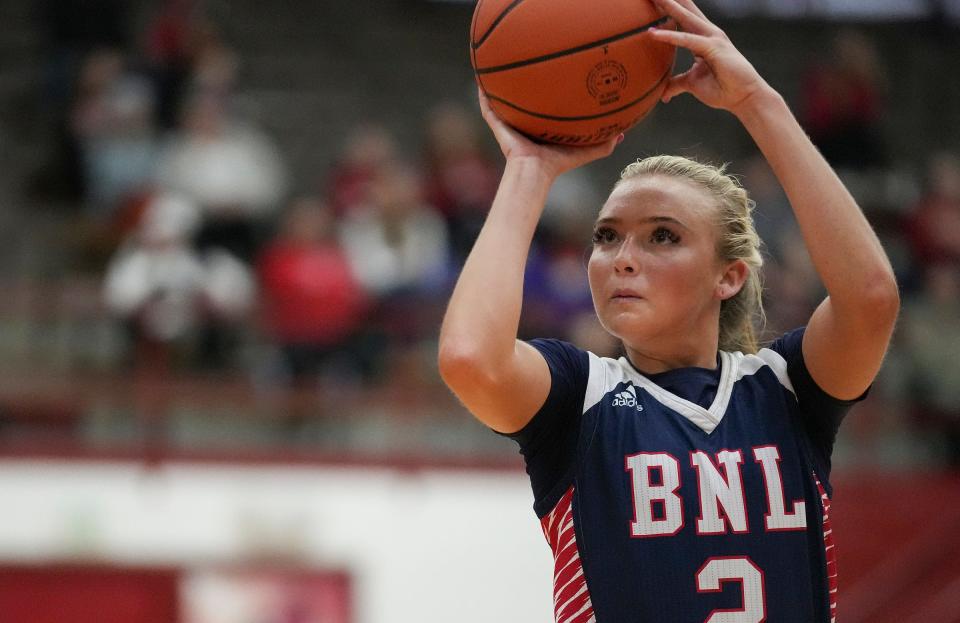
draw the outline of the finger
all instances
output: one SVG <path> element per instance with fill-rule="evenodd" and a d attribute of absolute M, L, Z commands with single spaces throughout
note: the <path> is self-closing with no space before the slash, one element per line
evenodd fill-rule
<path fill-rule="evenodd" d="M 482 115 L 486 117 L 488 112 L 491 110 L 488 97 L 480 86 L 478 84 L 478 98 L 481 111 Z"/>
<path fill-rule="evenodd" d="M 697 34 L 669 29 L 652 28 L 648 31 L 650 36 L 659 41 L 688 49 L 696 55 L 705 55 L 714 44 L 710 37 L 701 34 Z"/>
<path fill-rule="evenodd" d="M 489 98 L 483 90 L 478 87 L 478 94 L 481 111 L 482 116 L 487 123 L 496 132 L 500 126 L 504 125 L 503 122 L 493 109 Z"/>
<path fill-rule="evenodd" d="M 676 0 L 652 0 L 665 14 L 670 16 L 680 25 L 683 30 L 688 32 L 706 34 L 716 27 L 704 18 L 698 15 L 682 5 Z"/>
<path fill-rule="evenodd" d="M 675 96 L 691 91 L 691 71 L 688 71 L 671 78 L 667 84 L 661 96 L 661 101 L 668 104 Z"/>
<path fill-rule="evenodd" d="M 591 160 L 600 159 L 611 155 L 615 149 L 624 139 L 624 134 L 621 134 L 612 139 L 589 148 L 592 151 L 591 156 Z"/>
<path fill-rule="evenodd" d="M 563 146 L 562 149 L 570 153 L 576 160 L 579 164 L 577 166 L 609 156 L 624 139 L 624 133 L 617 136 L 604 142 L 591 145 L 579 146 Z"/>
<path fill-rule="evenodd" d="M 703 12 L 697 7 L 693 0 L 676 0 L 678 2 L 690 11 L 708 23 L 713 25 Z"/>
<path fill-rule="evenodd" d="M 481 115 L 484 121 L 492 131 L 494 135 L 499 141 L 500 135 L 502 131 L 500 127 L 502 123 L 500 119 L 492 109 L 488 96 L 484 93 L 483 89 L 478 86 L 478 97 Z"/>

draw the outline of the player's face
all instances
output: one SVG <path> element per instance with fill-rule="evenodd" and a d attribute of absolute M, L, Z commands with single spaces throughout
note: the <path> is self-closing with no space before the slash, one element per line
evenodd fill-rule
<path fill-rule="evenodd" d="M 644 175 L 629 180 L 617 186 L 602 208 L 595 226 L 588 273 L 594 303 L 601 325 L 632 348 L 645 344 L 669 344 L 675 340 L 682 342 L 707 336 L 717 327 L 720 302 L 716 289 L 724 269 L 718 250 L 717 202 L 707 191 L 693 182 L 675 177 Z"/>

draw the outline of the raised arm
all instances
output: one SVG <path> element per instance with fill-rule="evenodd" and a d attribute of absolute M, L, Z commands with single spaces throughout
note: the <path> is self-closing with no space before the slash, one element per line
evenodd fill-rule
<path fill-rule="evenodd" d="M 717 26 L 713 25 L 691 0 L 653 0 L 677 21 L 683 31 L 659 30 L 652 36 L 690 50 L 696 59 L 689 71 L 673 78 L 665 90 L 664 101 L 687 91 L 709 106 L 730 111 L 738 117 L 768 161 L 789 198 L 807 248 L 828 295 L 811 316 L 803 341 L 804 359 L 812 377 L 823 390 L 839 399 L 852 399 L 862 394 L 876 376 L 887 348 L 899 309 L 899 294 L 893 271 L 881 244 L 852 196 L 806 135 L 781 96 L 766 83 Z"/>
<path fill-rule="evenodd" d="M 506 158 L 505 170 L 497 193 L 484 225 L 460 275 L 449 303 L 440 333 L 439 360 L 440 373 L 447 385 L 479 420 L 496 430 L 509 433 L 521 429 L 545 402 L 552 381 L 546 362 L 537 349 L 517 339 L 522 300 L 524 270 L 530 245 L 552 183 L 561 173 L 611 153 L 618 140 L 591 147 L 568 147 L 537 145 L 505 125 L 492 111 L 482 93 L 480 99 L 483 116 L 493 132 Z"/>

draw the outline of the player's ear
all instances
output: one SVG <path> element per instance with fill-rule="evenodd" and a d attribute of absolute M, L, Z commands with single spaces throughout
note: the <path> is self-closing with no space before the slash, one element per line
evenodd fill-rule
<path fill-rule="evenodd" d="M 749 268 L 745 261 L 741 259 L 735 259 L 727 265 L 718 282 L 715 291 L 715 295 L 721 300 L 726 300 L 733 297 L 740 291 L 749 275 Z"/>

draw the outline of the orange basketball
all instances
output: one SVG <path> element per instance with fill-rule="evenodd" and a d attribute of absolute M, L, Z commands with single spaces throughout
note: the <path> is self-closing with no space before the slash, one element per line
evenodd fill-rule
<path fill-rule="evenodd" d="M 471 58 L 477 82 L 489 98 L 492 108 L 509 124 L 539 141 L 567 144 L 594 144 L 613 138 L 642 120 L 655 107 L 673 69 L 675 46 L 652 40 L 647 31 L 652 27 L 676 28 L 672 19 L 661 14 L 649 0 L 480 0 L 475 8 L 471 29 Z"/>

